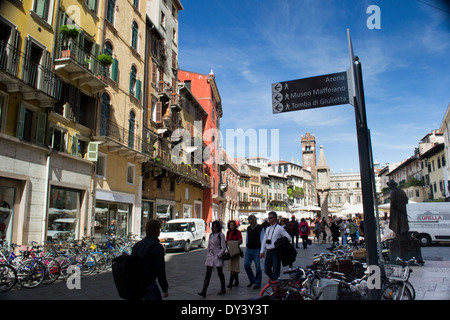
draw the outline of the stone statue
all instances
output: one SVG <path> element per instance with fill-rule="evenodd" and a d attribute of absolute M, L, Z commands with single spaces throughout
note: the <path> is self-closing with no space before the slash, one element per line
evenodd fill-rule
<path fill-rule="evenodd" d="M 397 184 L 394 180 L 390 180 L 387 184 L 391 190 L 390 193 L 390 219 L 389 228 L 395 233 L 397 237 L 402 235 L 406 235 L 409 230 L 408 219 L 406 205 L 408 202 L 408 198 L 405 192 L 401 189 L 397 188 Z"/>

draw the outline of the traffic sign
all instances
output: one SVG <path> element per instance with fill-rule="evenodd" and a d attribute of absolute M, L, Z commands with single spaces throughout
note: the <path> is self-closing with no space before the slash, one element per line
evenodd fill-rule
<path fill-rule="evenodd" d="M 330 106 L 350 103 L 347 76 L 347 72 L 330 74 L 277 83 L 272 84 L 272 98 L 273 114 L 278 113 Z"/>

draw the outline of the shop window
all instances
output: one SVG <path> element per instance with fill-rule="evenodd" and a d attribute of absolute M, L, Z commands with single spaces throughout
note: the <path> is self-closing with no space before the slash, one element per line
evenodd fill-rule
<path fill-rule="evenodd" d="M 71 240 L 78 239 L 79 233 L 79 212 L 81 204 L 81 192 L 79 191 L 51 186 L 50 199 L 47 223 L 47 240 Z"/>
<path fill-rule="evenodd" d="M 5 240 L 11 243 L 12 233 L 12 228 L 14 208 L 15 196 L 15 189 L 11 187 L 4 186 L 0 186 L 0 239 Z"/>
<path fill-rule="evenodd" d="M 95 206 L 94 225 L 94 237 L 99 239 L 104 237 L 110 225 L 113 220 L 115 221 L 117 227 L 116 232 L 116 236 L 126 236 L 129 232 L 129 225 L 131 210 L 131 205 L 126 203 L 114 203 L 99 201 L 97 201 Z"/>

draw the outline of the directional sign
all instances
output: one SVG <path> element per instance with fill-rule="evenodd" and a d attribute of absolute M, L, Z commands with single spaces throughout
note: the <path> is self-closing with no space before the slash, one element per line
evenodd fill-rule
<path fill-rule="evenodd" d="M 347 72 L 337 73 L 302 79 L 276 83 L 272 84 L 272 96 L 273 114 L 278 113 L 330 106 L 350 103 L 347 76 Z"/>

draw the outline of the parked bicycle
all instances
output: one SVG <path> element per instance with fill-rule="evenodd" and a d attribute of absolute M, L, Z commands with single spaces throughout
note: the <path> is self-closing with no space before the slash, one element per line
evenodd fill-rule
<path fill-rule="evenodd" d="M 397 257 L 396 261 L 400 265 L 386 264 L 384 266 L 385 274 L 388 281 L 384 284 L 384 288 L 381 293 L 381 300 L 415 300 L 415 289 L 409 281 L 410 275 L 412 271 L 410 265 L 416 264 L 417 260 L 413 257 L 413 258 L 407 261 L 403 261 L 400 257 Z"/>

